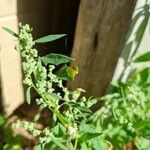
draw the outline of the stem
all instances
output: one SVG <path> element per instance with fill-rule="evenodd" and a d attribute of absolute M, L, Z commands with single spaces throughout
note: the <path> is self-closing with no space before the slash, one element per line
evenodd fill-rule
<path fill-rule="evenodd" d="M 56 104 L 53 104 L 52 100 L 49 105 L 48 103 L 49 107 L 49 109 L 54 113 L 55 113 L 57 117 L 64 126 L 66 127 L 70 124 L 69 123 L 63 116 L 59 111 L 59 109 L 58 111 L 55 105 Z M 38 91 L 38 90 L 35 86 L 33 82 L 32 85 L 32 86 L 42 98 L 46 101 L 48 100 Z"/>
<path fill-rule="evenodd" d="M 76 138 L 75 141 L 74 150 L 76 150 L 78 141 L 78 138 Z"/>

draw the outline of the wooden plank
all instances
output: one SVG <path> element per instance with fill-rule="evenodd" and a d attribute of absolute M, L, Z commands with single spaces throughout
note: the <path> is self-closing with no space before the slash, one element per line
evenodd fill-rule
<path fill-rule="evenodd" d="M 74 46 L 73 47 L 72 57 L 77 60 L 71 65 L 79 65 L 80 72 L 77 78 L 74 82 L 70 82 L 68 85 L 69 88 L 74 89 L 80 87 L 87 91 L 87 96 L 92 96 L 90 95 L 97 96 L 102 95 L 105 93 L 112 78 L 117 61 L 120 54 L 120 50 L 128 28 L 132 15 L 136 2 L 136 0 L 81 0 L 80 5 L 75 36 Z"/>

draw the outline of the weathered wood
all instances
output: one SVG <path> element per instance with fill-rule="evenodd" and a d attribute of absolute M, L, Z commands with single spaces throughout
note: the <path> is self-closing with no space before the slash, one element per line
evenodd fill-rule
<path fill-rule="evenodd" d="M 72 57 L 77 59 L 72 65 L 79 65 L 80 72 L 77 78 L 74 82 L 69 83 L 68 86 L 73 89 L 80 87 L 86 90 L 88 96 L 92 95 L 95 96 L 102 95 L 105 93 L 108 86 L 112 78 L 117 61 L 120 54 L 120 50 L 130 22 L 132 15 L 136 2 L 136 0 L 81 0 L 80 5 L 75 37 L 75 40 L 73 48 Z"/>

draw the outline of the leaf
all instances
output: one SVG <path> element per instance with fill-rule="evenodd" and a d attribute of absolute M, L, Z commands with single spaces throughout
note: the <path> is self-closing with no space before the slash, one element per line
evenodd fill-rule
<path fill-rule="evenodd" d="M 67 126 L 69 124 L 68 120 L 66 120 L 64 116 L 57 110 L 50 108 L 51 109 L 53 113 L 55 113 L 58 118 L 64 126 Z"/>
<path fill-rule="evenodd" d="M 75 75 L 78 74 L 78 69 L 77 71 L 76 67 L 74 71 L 74 67 L 69 67 L 66 65 L 61 69 L 60 69 L 57 75 L 58 78 L 62 80 L 74 80 Z"/>
<path fill-rule="evenodd" d="M 62 80 L 70 80 L 70 79 L 67 73 L 67 70 L 66 70 L 68 66 L 66 65 L 65 65 L 58 71 L 57 76 L 58 78 Z"/>
<path fill-rule="evenodd" d="M 6 27 L 2 27 L 3 29 L 15 37 L 19 38 L 18 37 L 18 34 L 13 31 L 10 29 Z"/>
<path fill-rule="evenodd" d="M 69 67 L 68 67 L 66 71 L 67 71 L 67 73 L 71 80 L 74 80 L 75 76 L 79 73 L 79 70 L 77 66 L 71 66 Z"/>
<path fill-rule="evenodd" d="M 53 101 L 59 101 L 61 99 L 60 96 L 59 96 L 55 93 L 49 93 L 49 98 Z"/>
<path fill-rule="evenodd" d="M 41 60 L 45 65 L 50 64 L 57 65 L 69 63 L 72 61 L 72 58 L 69 57 L 61 54 L 56 54 L 53 53 L 49 54 L 45 56 L 41 57 Z"/>
<path fill-rule="evenodd" d="M 0 116 L 0 126 L 4 125 L 5 124 L 6 120 L 1 114 Z"/>
<path fill-rule="evenodd" d="M 141 55 L 136 58 L 135 58 L 134 62 L 145 62 L 150 61 L 150 52 L 147 52 Z"/>
<path fill-rule="evenodd" d="M 27 91 L 26 92 L 26 100 L 29 105 L 31 102 L 31 96 L 30 91 L 31 87 L 28 87 Z"/>
<path fill-rule="evenodd" d="M 55 34 L 53 35 L 48 35 L 40 38 L 34 41 L 36 43 L 44 43 L 51 42 L 55 40 L 59 39 L 66 36 L 66 34 Z"/>
<path fill-rule="evenodd" d="M 62 137 L 66 131 L 66 129 L 62 124 L 58 123 L 53 129 L 54 134 L 58 137 Z"/>
<path fill-rule="evenodd" d="M 86 107 L 85 106 L 81 106 L 80 104 L 73 102 L 68 102 L 68 106 L 69 105 L 74 108 L 75 108 L 85 113 L 92 113 L 92 111 Z"/>
<path fill-rule="evenodd" d="M 95 133 L 85 132 L 87 133 L 83 133 L 80 137 L 79 139 L 81 143 L 85 142 L 96 137 L 100 136 L 102 134 L 100 133 Z"/>
<path fill-rule="evenodd" d="M 63 150 L 67 150 L 67 148 L 60 142 L 63 141 L 59 139 L 54 137 L 51 133 L 49 136 L 50 136 L 52 141 Z"/>

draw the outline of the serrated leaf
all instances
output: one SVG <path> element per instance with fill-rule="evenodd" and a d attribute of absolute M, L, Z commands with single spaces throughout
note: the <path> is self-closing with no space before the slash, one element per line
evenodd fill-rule
<path fill-rule="evenodd" d="M 150 61 L 150 52 L 147 52 L 141 55 L 136 58 L 135 58 L 134 62 L 145 62 Z"/>
<path fill-rule="evenodd" d="M 87 133 L 83 133 L 80 137 L 79 139 L 81 143 L 83 143 L 89 140 L 99 136 L 102 134 L 100 133 L 95 133 L 85 132 Z"/>
<path fill-rule="evenodd" d="M 51 42 L 55 40 L 59 39 L 66 36 L 66 34 L 55 34 L 53 35 L 48 35 L 40 38 L 34 41 L 36 43 L 44 43 Z"/>
<path fill-rule="evenodd" d="M 29 105 L 31 102 L 31 94 L 30 93 L 31 87 L 28 87 L 27 91 L 26 92 L 26 100 Z"/>
<path fill-rule="evenodd" d="M 50 64 L 57 65 L 69 63 L 72 61 L 72 58 L 69 57 L 61 54 L 56 54 L 53 53 L 49 54 L 45 56 L 41 57 L 41 60 L 45 65 Z"/>
<path fill-rule="evenodd" d="M 10 29 L 6 27 L 2 27 L 3 29 L 15 37 L 19 38 L 18 37 L 18 34 L 13 31 Z"/>

